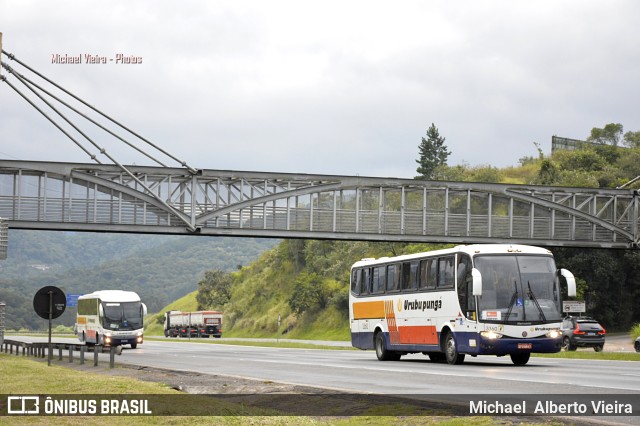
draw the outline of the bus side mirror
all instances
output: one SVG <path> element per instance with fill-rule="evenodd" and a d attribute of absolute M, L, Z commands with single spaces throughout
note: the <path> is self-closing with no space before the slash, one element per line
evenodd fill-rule
<path fill-rule="evenodd" d="M 102 304 L 99 304 L 98 307 L 99 317 L 102 318 L 104 317 L 104 309 Z"/>
<path fill-rule="evenodd" d="M 482 278 L 481 274 L 479 270 L 473 267 L 472 272 L 472 295 L 475 296 L 482 296 Z"/>
<path fill-rule="evenodd" d="M 143 317 L 147 315 L 147 308 L 146 304 L 142 303 L 141 302 L 142 314 Z"/>
<path fill-rule="evenodd" d="M 571 297 L 575 297 L 576 295 L 576 284 L 574 276 L 571 272 L 565 269 L 561 269 L 560 274 L 566 279 L 568 292 L 568 296 Z"/>

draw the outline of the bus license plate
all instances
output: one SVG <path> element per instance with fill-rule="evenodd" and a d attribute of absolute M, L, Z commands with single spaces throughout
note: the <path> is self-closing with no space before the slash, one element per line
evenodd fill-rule
<path fill-rule="evenodd" d="M 532 343 L 518 343 L 518 349 L 532 349 Z"/>

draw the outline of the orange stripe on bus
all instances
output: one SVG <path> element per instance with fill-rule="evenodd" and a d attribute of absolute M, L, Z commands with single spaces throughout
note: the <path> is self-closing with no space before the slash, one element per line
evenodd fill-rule
<path fill-rule="evenodd" d="M 77 323 L 80 324 L 86 324 L 87 322 L 87 318 L 82 316 L 79 316 L 77 319 Z"/>
<path fill-rule="evenodd" d="M 427 344 L 438 345 L 438 338 L 436 326 L 400 326 L 398 329 L 400 337 L 400 344 Z"/>
<path fill-rule="evenodd" d="M 353 304 L 353 313 L 354 319 L 383 318 L 385 317 L 385 310 L 384 301 L 371 301 L 369 302 L 357 302 Z"/>

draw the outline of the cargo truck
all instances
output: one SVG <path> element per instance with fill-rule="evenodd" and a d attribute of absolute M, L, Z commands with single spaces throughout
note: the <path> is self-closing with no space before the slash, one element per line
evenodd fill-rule
<path fill-rule="evenodd" d="M 191 312 L 173 311 L 169 311 L 165 312 L 164 329 L 165 337 L 198 337 L 207 338 L 211 336 L 220 338 L 222 334 L 222 323 L 223 313 L 219 311 L 195 311 Z"/>

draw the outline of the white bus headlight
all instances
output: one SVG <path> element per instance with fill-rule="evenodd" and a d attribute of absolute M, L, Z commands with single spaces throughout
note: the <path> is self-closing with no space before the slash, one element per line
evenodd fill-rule
<path fill-rule="evenodd" d="M 548 332 L 547 332 L 545 336 L 551 338 L 559 338 L 561 335 L 562 334 L 560 330 L 555 329 Z"/>
<path fill-rule="evenodd" d="M 483 331 L 479 334 L 484 338 L 492 340 L 501 338 L 502 336 L 502 334 L 494 332 L 495 331 Z"/>

